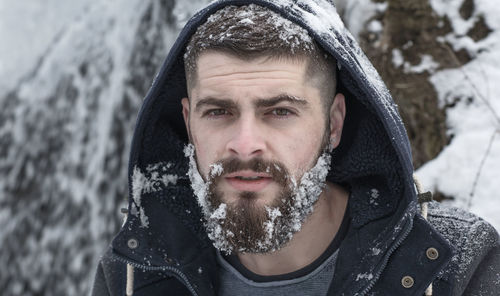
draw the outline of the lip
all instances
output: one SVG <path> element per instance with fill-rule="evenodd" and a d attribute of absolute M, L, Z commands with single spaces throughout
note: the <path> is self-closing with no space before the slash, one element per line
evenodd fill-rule
<path fill-rule="evenodd" d="M 251 171 L 240 171 L 238 172 L 232 173 L 225 176 L 225 180 L 235 189 L 239 191 L 246 191 L 255 192 L 260 191 L 270 184 L 273 180 L 269 174 L 265 173 L 259 173 Z M 258 180 L 241 180 L 236 177 L 262 177 Z"/>

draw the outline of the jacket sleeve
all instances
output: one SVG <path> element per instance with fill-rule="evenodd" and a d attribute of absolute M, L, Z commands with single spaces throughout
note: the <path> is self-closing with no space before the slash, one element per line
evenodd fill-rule
<path fill-rule="evenodd" d="M 463 294 L 465 296 L 494 296 L 499 295 L 500 287 L 500 244 L 498 242 L 496 246 L 484 257 L 484 258 L 478 266 L 475 271 L 468 285 Z"/>

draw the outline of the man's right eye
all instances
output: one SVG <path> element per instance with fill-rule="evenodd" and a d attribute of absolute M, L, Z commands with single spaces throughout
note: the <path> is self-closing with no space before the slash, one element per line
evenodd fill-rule
<path fill-rule="evenodd" d="M 204 115 L 210 117 L 217 117 L 226 115 L 230 114 L 224 109 L 210 109 L 205 112 Z"/>

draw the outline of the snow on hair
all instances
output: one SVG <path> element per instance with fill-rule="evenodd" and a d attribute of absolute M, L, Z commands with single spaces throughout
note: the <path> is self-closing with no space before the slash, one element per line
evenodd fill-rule
<path fill-rule="evenodd" d="M 218 51 L 233 55 L 239 58 L 250 60 L 257 57 L 268 56 L 272 58 L 301 59 L 305 57 L 309 59 L 308 74 L 322 73 L 329 82 L 326 96 L 333 97 L 331 89 L 335 90 L 335 60 L 323 51 L 304 28 L 268 9 L 254 4 L 242 6 L 227 6 L 217 11 L 208 18 L 206 22 L 199 26 L 186 47 L 184 61 L 188 88 L 194 86 L 196 80 L 197 60 L 202 53 L 208 50 Z M 319 84 L 325 86 L 324 82 Z"/>

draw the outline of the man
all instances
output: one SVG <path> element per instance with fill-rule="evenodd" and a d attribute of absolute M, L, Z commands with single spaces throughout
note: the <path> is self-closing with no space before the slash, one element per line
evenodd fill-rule
<path fill-rule="evenodd" d="M 456 209 L 445 209 L 435 203 L 422 205 L 423 216 L 419 213 L 408 139 L 395 105 L 378 75 L 344 27 L 332 5 L 326 1 L 218 1 L 201 11 L 186 25 L 147 96 L 140 113 L 132 145 L 130 164 L 130 199 L 127 220 L 99 265 L 93 295 L 425 295 L 495 295 L 500 285 L 500 251 L 497 232 L 481 219 Z"/>

